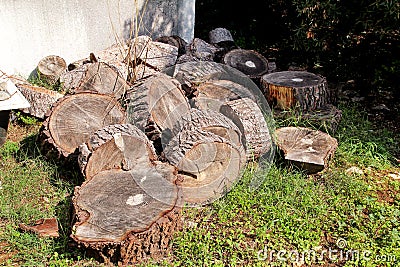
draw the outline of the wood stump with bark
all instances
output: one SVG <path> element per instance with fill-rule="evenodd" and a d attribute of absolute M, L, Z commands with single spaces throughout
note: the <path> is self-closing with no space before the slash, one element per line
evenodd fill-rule
<path fill-rule="evenodd" d="M 110 95 L 119 100 L 125 93 L 129 87 L 128 83 L 119 74 L 115 69 L 115 68 L 103 62 L 96 62 L 94 63 L 88 63 L 81 66 L 68 72 L 63 75 L 63 86 L 66 91 L 71 94 L 85 92 L 89 92 Z"/>
<path fill-rule="evenodd" d="M 144 133 L 132 124 L 113 124 L 105 127 L 95 132 L 86 143 L 79 146 L 79 152 L 78 163 L 87 181 L 98 173 L 105 170 L 116 169 L 131 170 L 138 166 L 141 168 L 153 166 L 153 162 L 157 160 L 157 156 L 154 148 Z"/>
<path fill-rule="evenodd" d="M 18 83 L 20 84 L 16 84 L 17 87 L 24 96 L 30 103 L 30 107 L 28 108 L 22 109 L 22 111 L 38 118 L 43 119 L 48 111 L 49 111 L 54 103 L 60 98 L 64 97 L 64 95 L 55 91 L 50 90 L 43 87 L 35 86 L 23 83 Z"/>
<path fill-rule="evenodd" d="M 245 149 L 241 146 L 237 146 L 232 142 L 222 137 L 223 133 L 215 134 L 211 131 L 204 131 L 199 128 L 189 129 L 183 129 L 169 141 L 164 150 L 165 157 L 172 165 L 176 166 L 183 180 L 180 184 L 182 188 L 182 195 L 185 202 L 190 205 L 207 204 L 222 196 L 229 191 L 232 186 L 240 177 L 246 161 Z"/>
<path fill-rule="evenodd" d="M 217 44 L 226 43 L 228 42 L 233 44 L 234 41 L 232 35 L 229 30 L 228 30 L 224 28 L 215 28 L 209 32 L 209 40 L 211 44 Z"/>
<path fill-rule="evenodd" d="M 258 82 L 261 76 L 268 72 L 268 60 L 263 56 L 255 51 L 251 50 L 239 49 L 234 49 L 225 54 L 223 59 L 223 63 L 237 69 L 247 75 L 251 78 L 254 79 Z"/>
<path fill-rule="evenodd" d="M 75 220 L 71 237 L 79 244 L 95 252 L 95 255 L 102 257 L 106 263 L 116 263 L 124 265 L 133 264 L 152 258 L 159 259 L 170 251 L 170 242 L 175 231 L 181 228 L 180 209 L 178 204 L 179 198 L 179 192 L 176 184 L 176 175 L 175 168 L 165 163 L 155 162 L 154 166 L 147 167 L 143 166 L 131 171 L 116 169 L 102 171 L 75 189 L 73 200 Z"/>
<path fill-rule="evenodd" d="M 66 63 L 64 59 L 58 56 L 54 55 L 50 55 L 40 60 L 37 67 L 37 73 L 40 79 L 46 81 L 47 83 L 52 85 L 57 83 L 62 73 L 66 71 L 67 67 Z"/>
<path fill-rule="evenodd" d="M 162 73 L 160 73 L 137 82 L 129 91 L 127 95 L 127 106 L 128 122 L 136 126 L 141 130 L 145 132 L 151 141 L 156 141 L 160 139 L 162 131 L 166 129 L 172 129 L 176 122 L 180 120 L 182 116 L 189 112 L 190 108 L 188 101 L 185 97 L 180 84 L 176 79 Z"/>
<path fill-rule="evenodd" d="M 43 149 L 49 153 L 55 152 L 54 156 L 58 157 L 61 156 L 67 157 L 75 153 L 79 145 L 87 141 L 93 133 L 107 125 L 124 123 L 126 116 L 125 112 L 119 103 L 113 97 L 105 95 L 92 93 L 77 93 L 79 94 L 65 96 L 55 103 L 49 113 L 41 129 L 40 137 Z"/>
<path fill-rule="evenodd" d="M 338 145 L 337 140 L 329 135 L 323 132 L 301 127 L 284 127 L 276 130 L 276 141 L 278 146 L 284 154 L 284 157 L 287 162 L 295 165 L 304 170 L 310 174 L 319 172 L 326 168 L 333 157 Z"/>
<path fill-rule="evenodd" d="M 243 98 L 230 101 L 220 107 L 220 112 L 233 121 L 237 125 L 245 139 L 247 160 L 251 161 L 257 159 L 268 153 L 273 153 L 272 138 L 269 131 L 267 122 L 261 110 L 255 102 L 248 98 Z"/>
<path fill-rule="evenodd" d="M 283 71 L 281 72 L 276 72 L 264 75 L 261 79 L 261 84 L 268 102 L 273 106 L 275 106 L 281 109 L 292 109 L 296 108 L 300 110 L 313 110 L 324 107 L 327 104 L 332 103 L 332 95 L 328 87 L 326 79 L 324 77 L 304 71 Z"/>

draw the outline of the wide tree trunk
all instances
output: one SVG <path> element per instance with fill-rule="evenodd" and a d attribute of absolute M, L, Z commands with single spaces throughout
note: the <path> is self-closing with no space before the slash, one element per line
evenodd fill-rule
<path fill-rule="evenodd" d="M 94 132 L 108 125 L 124 123 L 126 115 L 122 107 L 113 97 L 105 95 L 90 93 L 80 93 L 73 95 L 69 95 L 62 98 L 56 103 L 53 106 L 41 129 L 40 139 L 44 150 L 51 154 L 55 152 L 54 156 L 58 157 L 62 155 L 67 157 L 75 153 L 79 145 L 87 141 Z"/>
<path fill-rule="evenodd" d="M 261 84 L 267 99 L 270 104 L 271 105 L 281 109 L 315 110 L 322 107 L 332 102 L 332 95 L 328 87 L 326 79 L 324 77 L 311 73 L 303 71 L 283 71 L 281 72 L 276 72 L 264 75 L 261 79 Z"/>
<path fill-rule="evenodd" d="M 338 145 L 337 140 L 329 135 L 323 132 L 301 127 L 284 127 L 276 130 L 276 136 L 278 147 L 283 151 L 285 159 L 289 163 L 293 164 L 304 170 L 310 174 L 321 171 L 326 167 L 327 167 L 330 161 L 333 157 Z"/>
<path fill-rule="evenodd" d="M 261 110 L 255 102 L 248 98 L 240 98 L 242 99 L 232 100 L 221 106 L 220 112 L 232 120 L 237 125 L 245 139 L 247 159 L 251 161 L 259 158 L 268 153 L 273 153 L 274 151 L 272 145 L 272 138 L 269 131 L 267 122 Z"/>
<path fill-rule="evenodd" d="M 181 184 L 183 197 L 184 201 L 190 205 L 207 204 L 224 195 L 241 176 L 241 172 L 245 165 L 246 159 L 245 153 L 243 147 L 239 147 L 222 137 L 209 131 L 205 131 L 198 129 L 184 129 L 174 136 L 164 149 L 164 153 L 167 160 L 173 165 L 177 167 L 183 179 Z"/>
<path fill-rule="evenodd" d="M 175 231 L 181 227 L 179 196 L 178 191 L 175 168 L 165 163 L 155 162 L 155 166 L 142 166 L 130 171 L 115 169 L 100 172 L 80 186 L 75 188 L 73 200 L 75 220 L 71 237 L 79 244 L 93 251 L 107 263 L 111 262 L 126 265 L 140 262 L 149 258 L 158 259 L 170 251 L 170 242 Z"/>
<path fill-rule="evenodd" d="M 251 50 L 239 49 L 234 49 L 225 54 L 222 62 L 242 72 L 247 75 L 258 83 L 259 78 L 268 72 L 268 60 L 263 56 L 255 51 Z"/>
<path fill-rule="evenodd" d="M 116 169 L 131 170 L 138 166 L 141 168 L 151 166 L 157 158 L 154 148 L 143 132 L 133 125 L 129 124 L 116 124 L 107 126 L 95 132 L 86 143 L 82 144 L 79 148 L 80 153 L 78 158 L 78 162 L 82 172 L 87 180 L 90 179 L 99 172 L 110 169 Z"/>

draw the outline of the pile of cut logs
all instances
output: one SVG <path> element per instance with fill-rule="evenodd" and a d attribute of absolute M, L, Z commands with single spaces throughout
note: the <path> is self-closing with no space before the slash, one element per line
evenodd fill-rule
<path fill-rule="evenodd" d="M 89 57 L 67 65 L 62 58 L 55 56 L 46 57 L 38 64 L 37 75 L 51 84 L 61 83 L 62 93 L 53 92 L 25 83 L 16 84 L 31 103 L 31 108 L 25 111 L 45 120 L 38 137 L 45 155 L 77 163 L 85 179 L 83 184 L 75 188 L 73 202 L 75 215 L 72 237 L 79 245 L 95 252 L 107 262 L 117 262 L 123 265 L 131 264 L 151 257 L 157 259 L 168 253 L 170 240 L 174 232 L 181 228 L 180 208 L 184 205 L 201 205 L 209 203 L 222 196 L 238 181 L 247 163 L 258 159 L 271 160 L 275 153 L 271 135 L 272 115 L 264 95 L 273 106 L 284 110 L 290 108 L 311 111 L 329 107 L 333 98 L 324 78 L 307 72 L 276 72 L 275 64 L 254 51 L 241 49 L 235 46 L 231 34 L 226 29 L 218 28 L 210 32 L 210 44 L 196 37 L 189 45 L 177 36 L 166 36 L 153 40 L 146 36 L 139 36 L 128 43 L 115 45 L 101 51 L 91 53 Z M 305 150 L 312 154 L 308 159 L 300 159 L 300 166 L 306 161 L 318 172 L 325 166 L 338 145 L 331 137 L 299 128 L 278 130 L 277 141 L 282 151 L 295 163 Z M 300 142 L 304 147 L 297 149 Z"/>
<path fill-rule="evenodd" d="M 209 57 L 198 39 L 185 48 L 181 47 L 182 40 L 176 37 L 160 38 L 161 42 L 153 41 L 148 37 L 140 36 L 124 47 L 115 45 L 106 50 L 91 54 L 88 58 L 66 65 L 64 60 L 56 56 L 45 57 L 39 64 L 37 70 L 39 76 L 50 83 L 61 82 L 63 93 L 46 93 L 40 88 L 21 83 L 17 86 L 34 102 L 30 110 L 45 119 L 38 138 L 46 156 L 77 163 L 85 179 L 83 184 L 75 188 L 73 202 L 75 214 L 72 237 L 79 245 L 100 255 L 105 261 L 131 264 L 150 257 L 158 258 L 168 253 L 170 240 L 174 232 L 181 227 L 180 208 L 184 205 L 205 205 L 224 195 L 237 182 L 248 162 L 264 157 L 272 157 L 274 153 L 270 126 L 265 118 L 272 115 L 260 90 L 248 76 L 230 66 L 212 61 L 204 61 L 202 57 Z M 48 110 L 49 102 L 54 102 L 52 108 Z"/>

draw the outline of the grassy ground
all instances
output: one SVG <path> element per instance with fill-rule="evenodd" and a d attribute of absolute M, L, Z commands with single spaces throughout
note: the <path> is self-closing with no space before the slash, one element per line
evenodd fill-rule
<path fill-rule="evenodd" d="M 400 138 L 383 129 L 374 128 L 360 106 L 342 105 L 343 117 L 340 128 L 335 135 L 339 142 L 339 147 L 331 167 L 320 174 L 308 176 L 296 169 L 288 168 L 278 161 L 264 176 L 264 182 L 255 192 L 250 189 L 249 184 L 254 175 L 252 168 L 246 171 L 240 183 L 225 197 L 202 209 L 184 209 L 185 227 L 174 239 L 172 255 L 160 263 L 147 263 L 146 266 L 303 266 L 400 266 L 400 260 L 400 169 L 394 155 L 399 149 Z M 11 125 L 9 141 L 0 149 L 0 265 L 11 266 L 99 266 L 99 263 L 89 258 L 69 241 L 71 208 L 70 204 L 74 186 L 80 183 L 80 177 L 76 171 L 66 169 L 42 157 L 35 144 L 35 139 L 39 126 L 34 120 L 30 126 Z M 37 238 L 34 234 L 20 232 L 18 223 L 32 223 L 37 219 L 55 216 L 59 219 L 61 237 L 54 239 Z M 345 172 L 354 165 L 364 172 L 360 174 Z M 278 123 L 302 125 L 296 119 Z"/>

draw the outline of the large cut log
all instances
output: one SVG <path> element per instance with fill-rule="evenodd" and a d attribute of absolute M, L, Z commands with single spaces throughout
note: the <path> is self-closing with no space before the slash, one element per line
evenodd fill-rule
<path fill-rule="evenodd" d="M 260 90 L 256 84 L 246 75 L 236 69 L 224 64 L 208 61 L 195 61 L 193 62 L 188 62 L 176 65 L 172 67 L 165 70 L 164 72 L 169 75 L 177 79 L 181 83 L 184 90 L 189 91 L 191 90 L 186 88 L 193 88 L 193 91 L 198 86 L 205 82 L 217 80 L 228 80 L 234 82 L 243 86 L 248 89 L 256 96 L 257 102 L 259 104 L 260 100 L 264 98 Z"/>
<path fill-rule="evenodd" d="M 264 75 L 261 79 L 261 84 L 268 102 L 273 106 L 283 109 L 287 109 L 312 110 L 323 107 L 327 104 L 331 103 L 331 92 L 329 91 L 326 79 L 322 76 L 304 71 L 284 71 L 280 72 L 277 72 Z"/>
<path fill-rule="evenodd" d="M 196 107 L 203 110 L 210 109 L 218 111 L 222 105 L 229 101 L 238 99 L 243 98 L 249 98 L 256 102 L 256 96 L 247 88 L 237 83 L 227 80 L 210 80 L 212 81 L 205 82 L 194 88 L 196 91 L 196 95 L 193 99 L 193 102 Z"/>
<path fill-rule="evenodd" d="M 201 110 L 192 108 L 185 116 L 177 122 L 172 130 L 172 136 L 179 134 L 182 130 L 191 131 L 195 131 L 199 129 L 203 131 L 210 132 L 222 137 L 230 142 L 240 148 L 245 145 L 244 138 L 241 131 L 239 129 L 232 121 L 225 116 L 218 112 L 209 109 L 207 110 Z M 168 142 L 164 142 L 165 145 Z"/>
<path fill-rule="evenodd" d="M 165 156 L 171 164 L 177 167 L 183 179 L 180 185 L 182 189 L 183 200 L 189 205 L 197 205 L 209 203 L 222 196 L 231 189 L 232 185 L 240 178 L 241 172 L 245 165 L 246 157 L 242 147 L 239 147 L 222 137 L 211 132 L 198 129 L 188 130 L 184 129 L 173 137 L 164 149 Z"/>
<path fill-rule="evenodd" d="M 223 61 L 226 64 L 232 67 L 237 69 L 247 75 L 251 78 L 256 80 L 260 79 L 260 77 L 268 72 L 268 60 L 263 56 L 255 51 L 251 50 L 239 49 L 234 49 L 225 54 Z"/>
<path fill-rule="evenodd" d="M 22 111 L 38 118 L 43 119 L 52 106 L 56 101 L 64 96 L 64 95 L 55 91 L 50 90 L 43 87 L 35 86 L 23 83 L 18 83 L 20 84 L 16 84 L 17 87 L 24 96 L 30 103 L 30 107 L 22 109 Z"/>
<path fill-rule="evenodd" d="M 107 263 L 113 262 L 125 266 L 138 263 L 149 258 L 158 259 L 170 251 L 170 242 L 175 231 L 181 227 L 178 188 L 176 184 L 176 172 L 174 167 L 157 161 L 154 166 L 137 168 L 137 170 L 127 171 L 117 169 L 102 171 L 75 189 L 73 200 L 75 220 L 71 237 L 79 244 L 95 252 Z"/>
<path fill-rule="evenodd" d="M 189 112 L 190 108 L 188 101 L 185 97 L 180 85 L 176 79 L 162 73 L 160 73 L 139 81 L 128 91 L 127 98 L 128 101 L 127 106 L 128 122 L 135 125 L 141 130 L 145 132 L 152 141 L 159 139 L 161 131 L 168 129 L 172 129 L 176 122 L 181 119 L 182 116 Z"/>
<path fill-rule="evenodd" d="M 329 162 L 333 157 L 338 145 L 337 140 L 329 135 L 323 132 L 301 127 L 284 127 L 276 130 L 276 141 L 278 146 L 283 152 L 286 161 L 297 166 L 310 174 L 321 171 L 328 166 Z"/>
<path fill-rule="evenodd" d="M 56 84 L 59 80 L 60 77 L 62 73 L 66 71 L 67 67 L 66 63 L 64 59 L 58 56 L 54 55 L 50 55 L 40 60 L 37 67 L 37 72 L 38 78 L 39 78 L 44 81 L 51 85 Z"/>
<path fill-rule="evenodd" d="M 129 124 L 117 124 L 107 126 L 95 132 L 86 143 L 79 146 L 80 153 L 78 158 L 78 162 L 82 172 L 87 180 L 90 179 L 99 172 L 110 169 L 116 169 L 131 170 L 138 166 L 141 168 L 151 166 L 157 158 L 154 148 L 143 132 L 133 125 Z"/>
<path fill-rule="evenodd" d="M 94 63 L 89 63 L 85 64 L 71 71 L 67 72 L 63 75 L 63 86 L 66 91 L 71 94 L 75 93 L 86 92 L 92 92 L 102 94 L 110 95 L 120 100 L 130 86 L 127 83 L 124 78 L 119 75 L 115 68 L 103 62 L 96 62 Z"/>
<path fill-rule="evenodd" d="M 245 138 L 247 160 L 254 160 L 264 156 L 270 156 L 270 154 L 274 152 L 272 145 L 272 140 L 266 119 L 261 110 L 255 102 L 248 98 L 240 98 L 242 99 L 232 100 L 221 106 L 220 112 L 232 120 L 239 128 Z"/>
<path fill-rule="evenodd" d="M 114 44 L 105 49 L 93 53 L 99 62 L 103 62 L 109 64 L 113 69 L 117 71 L 120 76 L 125 80 L 129 80 L 130 75 L 129 64 L 128 65 L 127 60 L 129 53 L 129 46 L 124 42 L 122 43 Z"/>
<path fill-rule="evenodd" d="M 327 106 L 313 110 L 307 111 L 299 111 L 293 110 L 289 111 L 285 110 L 274 110 L 274 118 L 283 120 L 287 120 L 296 117 L 296 120 L 302 122 L 306 125 L 313 126 L 310 128 L 314 128 L 326 132 L 330 134 L 334 134 L 338 128 L 340 122 L 342 117 L 342 111 L 336 107 L 330 104 L 325 105 Z"/>
<path fill-rule="evenodd" d="M 61 155 L 67 157 L 75 152 L 79 145 L 87 141 L 94 132 L 108 125 L 124 123 L 126 115 L 120 104 L 112 96 L 90 93 L 80 93 L 78 94 L 65 96 L 55 103 L 52 108 L 42 127 L 40 136 L 43 147 L 49 153 L 56 152 L 55 156 L 59 157 Z"/>

